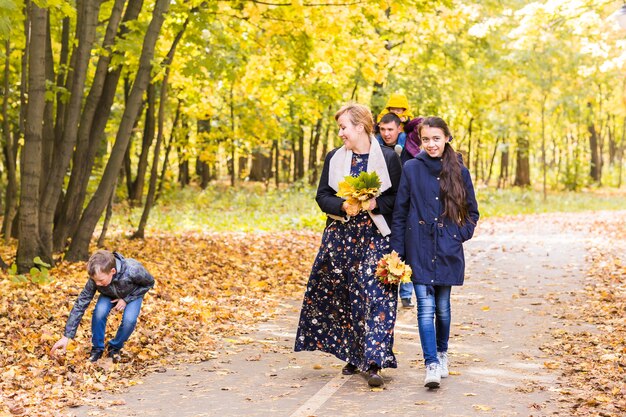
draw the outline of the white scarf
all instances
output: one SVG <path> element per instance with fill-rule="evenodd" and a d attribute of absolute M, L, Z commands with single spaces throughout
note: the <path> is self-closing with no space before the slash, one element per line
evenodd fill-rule
<path fill-rule="evenodd" d="M 337 192 L 339 188 L 339 184 L 344 178 L 350 174 L 353 151 L 345 149 L 345 144 L 335 152 L 330 161 L 329 166 L 329 178 L 328 185 Z M 370 138 L 370 149 L 367 166 L 367 172 L 376 172 L 381 182 L 380 193 L 384 192 L 392 186 L 388 170 L 382 150 L 378 141 L 374 138 Z M 379 214 L 375 214 L 370 211 L 367 211 L 383 236 L 390 235 L 390 229 L 383 215 Z M 349 220 L 349 216 L 342 218 L 335 216 L 330 217 L 345 221 Z"/>

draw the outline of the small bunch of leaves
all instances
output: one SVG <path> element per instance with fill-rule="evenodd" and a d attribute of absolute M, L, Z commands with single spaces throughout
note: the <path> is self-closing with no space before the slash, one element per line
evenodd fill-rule
<path fill-rule="evenodd" d="M 51 265 L 41 260 L 41 257 L 35 257 L 33 261 L 35 265 L 30 270 L 28 274 L 18 274 L 17 269 L 17 263 L 14 263 L 7 271 L 12 282 L 19 283 L 26 283 L 31 282 L 35 284 L 47 284 L 53 281 L 55 279 L 49 275 L 49 269 Z"/>
<path fill-rule="evenodd" d="M 343 181 L 339 183 L 337 196 L 344 198 L 352 204 L 357 205 L 363 210 L 367 210 L 369 204 L 369 200 L 376 197 L 380 194 L 381 180 L 376 172 L 361 172 L 358 177 L 346 176 Z"/>
<path fill-rule="evenodd" d="M 377 265 L 375 275 L 384 285 L 393 284 L 407 283 L 411 281 L 412 270 L 410 266 L 404 263 L 396 251 L 392 251 L 392 252 L 383 256 L 379 261 Z"/>

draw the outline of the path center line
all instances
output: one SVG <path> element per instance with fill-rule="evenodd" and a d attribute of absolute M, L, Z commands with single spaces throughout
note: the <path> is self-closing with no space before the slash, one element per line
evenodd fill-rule
<path fill-rule="evenodd" d="M 345 376 L 341 374 L 338 374 L 308 400 L 289 417 L 307 417 L 312 415 L 337 391 L 352 377 L 350 376 Z"/>

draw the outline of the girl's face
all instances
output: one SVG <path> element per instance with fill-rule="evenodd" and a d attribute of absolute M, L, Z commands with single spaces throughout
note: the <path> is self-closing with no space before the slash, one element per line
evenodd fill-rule
<path fill-rule="evenodd" d="M 427 126 L 423 126 L 420 133 L 422 141 L 422 147 L 427 153 L 430 157 L 437 158 L 442 157 L 445 148 L 445 144 L 450 140 L 446 137 L 442 129 L 434 127 Z"/>
<path fill-rule="evenodd" d="M 354 150 L 355 146 L 359 143 L 364 130 L 363 125 L 354 125 L 350 119 L 350 115 L 346 112 L 339 117 L 337 121 L 339 128 L 339 136 L 342 140 L 347 150 Z"/>

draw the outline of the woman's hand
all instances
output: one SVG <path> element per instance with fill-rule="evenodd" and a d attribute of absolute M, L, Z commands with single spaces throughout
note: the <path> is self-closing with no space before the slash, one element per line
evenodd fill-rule
<path fill-rule="evenodd" d="M 359 212 L 360 210 L 358 204 L 353 204 L 347 200 L 343 202 L 342 207 L 346 214 L 350 216 L 356 216 Z"/>

